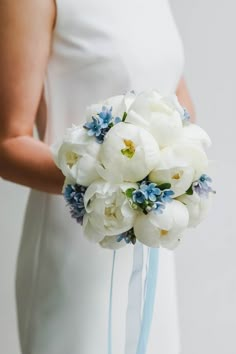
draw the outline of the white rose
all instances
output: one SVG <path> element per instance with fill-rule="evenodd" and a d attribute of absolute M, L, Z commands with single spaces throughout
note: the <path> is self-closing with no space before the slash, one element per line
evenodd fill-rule
<path fill-rule="evenodd" d="M 178 110 L 171 104 L 167 101 L 165 97 L 161 96 L 157 91 L 152 90 L 150 91 L 146 91 L 137 96 L 136 100 L 132 103 L 129 109 L 126 121 L 142 127 L 148 130 L 155 138 L 161 148 L 165 147 L 175 142 L 181 136 L 181 132 L 183 127 L 181 116 Z"/>
<path fill-rule="evenodd" d="M 208 213 L 211 205 L 212 197 L 210 193 L 208 197 L 201 197 L 195 192 L 194 191 L 193 195 L 186 195 L 186 194 L 179 197 L 178 196 L 178 200 L 185 204 L 187 209 L 188 209 L 189 215 L 189 222 L 188 226 L 191 227 L 195 227 L 204 220 Z"/>
<path fill-rule="evenodd" d="M 124 193 L 129 188 L 137 188 L 137 184 L 124 183 L 121 185 L 113 185 L 104 181 L 100 180 L 91 184 L 86 191 L 84 197 L 84 201 L 86 212 L 83 222 L 84 235 L 90 240 L 95 242 L 99 242 L 103 240 L 105 236 L 111 236 L 118 235 L 132 228 L 137 212 L 132 209 Z"/>
<path fill-rule="evenodd" d="M 51 150 L 56 164 L 58 167 L 67 178 L 75 180 L 79 184 L 87 186 L 98 178 L 100 178 L 96 170 L 97 159 L 99 154 L 100 146 L 93 137 L 89 137 L 86 130 L 81 126 L 73 126 L 72 128 L 68 129 L 65 136 L 62 141 L 51 146 Z"/>
<path fill-rule="evenodd" d="M 149 213 L 146 215 L 142 214 L 138 215 L 135 221 L 134 226 L 134 232 L 138 240 L 144 244 L 150 247 L 162 247 L 172 249 L 177 246 L 182 233 L 187 227 L 189 219 L 188 209 L 179 201 L 174 200 L 171 202 L 166 204 L 166 206 L 162 214 L 160 214 L 154 211 Z"/>
<path fill-rule="evenodd" d="M 101 176 L 103 178 L 114 183 L 120 183 L 123 181 L 136 182 L 141 180 L 147 176 L 154 167 L 158 164 L 160 153 L 158 145 L 152 135 L 142 128 L 126 123 L 121 122 L 113 127 L 107 134 L 101 148 L 99 156 L 102 166 L 98 167 L 98 172 Z"/>

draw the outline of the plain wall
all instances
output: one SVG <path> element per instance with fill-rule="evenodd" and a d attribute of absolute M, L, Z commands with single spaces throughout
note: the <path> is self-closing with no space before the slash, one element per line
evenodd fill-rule
<path fill-rule="evenodd" d="M 176 269 L 177 273 L 179 310 L 183 347 L 183 354 L 236 354 L 235 338 L 236 320 L 236 240 L 233 226 L 236 192 L 232 182 L 236 176 L 235 157 L 236 146 L 235 137 L 236 126 L 234 111 L 236 72 L 235 66 L 236 60 L 235 39 L 236 27 L 235 20 L 236 6 L 234 0 L 217 1 L 209 0 L 190 1 L 186 0 L 172 1 L 172 6 L 185 46 L 186 68 L 186 77 L 195 103 L 198 121 L 211 135 L 213 142 L 213 147 L 209 152 L 212 159 L 216 160 L 212 168 L 217 193 L 212 210 L 207 220 L 197 229 L 187 233 L 182 244 L 176 251 Z M 16 258 L 28 190 L 0 180 L 0 354 L 19 354 L 19 350 L 16 325 L 14 294 L 14 275 Z"/>
<path fill-rule="evenodd" d="M 236 144 L 235 133 L 236 129 L 235 110 L 236 54 L 236 24 L 235 20 L 236 8 L 236 3 L 232 0 L 219 1 L 215 0 L 199 0 L 195 1 L 183 0 L 176 1 L 172 0 L 172 6 L 185 47 L 186 64 L 185 70 L 190 89 L 196 105 L 198 123 L 207 130 L 211 136 L 213 145 L 209 152 L 214 161 L 212 171 L 217 192 L 213 207 L 208 219 L 198 228 L 188 234 L 182 245 L 176 252 L 179 307 L 183 346 L 183 354 L 236 354 L 235 334 L 236 322 L 236 235 L 233 223 L 235 219 L 235 204 L 236 192 L 232 182 L 236 173 Z"/>

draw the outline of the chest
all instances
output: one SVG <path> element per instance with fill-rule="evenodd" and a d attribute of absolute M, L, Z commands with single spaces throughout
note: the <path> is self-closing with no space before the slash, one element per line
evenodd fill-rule
<path fill-rule="evenodd" d="M 169 91 L 174 89 L 182 69 L 183 59 L 182 44 L 167 0 L 98 0 L 57 0 L 57 20 L 53 44 L 54 68 L 58 62 L 61 69 L 69 71 L 74 76 L 76 71 L 81 73 L 76 81 L 81 80 L 104 81 L 104 75 L 106 82 L 113 79 L 113 82 L 125 81 L 124 88 L 140 90 L 147 88 L 154 87 L 164 91 Z"/>

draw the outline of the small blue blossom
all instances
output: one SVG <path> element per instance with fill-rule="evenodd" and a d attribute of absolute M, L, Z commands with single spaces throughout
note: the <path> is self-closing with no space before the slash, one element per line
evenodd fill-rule
<path fill-rule="evenodd" d="M 104 107 L 103 105 L 102 110 L 98 115 L 100 119 L 101 124 L 101 128 L 107 128 L 110 123 L 111 123 L 112 119 L 112 106 L 109 110 L 105 105 Z"/>
<path fill-rule="evenodd" d="M 165 190 L 163 191 L 161 196 L 160 198 L 163 203 L 171 202 L 172 201 L 172 197 L 174 194 L 174 192 L 173 191 L 169 189 L 170 190 Z"/>
<path fill-rule="evenodd" d="M 121 242 L 123 240 L 128 244 L 130 243 L 135 244 L 136 242 L 136 237 L 134 233 L 134 229 L 133 228 L 117 236 L 117 242 Z"/>
<path fill-rule="evenodd" d="M 102 144 L 104 141 L 106 135 L 109 130 L 109 128 L 102 128 L 101 131 L 100 135 L 96 137 L 96 141 L 100 144 Z"/>
<path fill-rule="evenodd" d="M 165 209 L 165 204 L 161 202 L 158 201 L 154 203 L 151 210 L 152 210 L 159 214 L 162 214 L 164 209 Z"/>
<path fill-rule="evenodd" d="M 65 187 L 64 193 L 64 197 L 68 204 L 70 208 L 70 212 L 72 217 L 76 219 L 76 221 L 82 225 L 83 222 L 83 218 L 86 212 L 85 210 L 84 203 L 84 195 L 86 191 L 87 188 L 83 186 L 77 184 L 73 185 L 69 184 Z"/>
<path fill-rule="evenodd" d="M 182 118 L 183 122 L 188 122 L 189 121 L 191 117 L 190 114 L 184 106 L 183 109 L 183 113 Z"/>
<path fill-rule="evenodd" d="M 132 199 L 134 203 L 141 204 L 143 204 L 147 198 L 146 199 L 146 195 L 145 192 L 139 189 L 140 190 L 137 190 L 133 191 L 132 195 Z"/>
<path fill-rule="evenodd" d="M 157 201 L 157 198 L 161 195 L 161 191 L 157 186 L 155 183 L 145 184 L 145 182 L 141 184 L 140 188 L 142 192 L 144 192 L 146 199 L 151 201 L 153 202 Z"/>
<path fill-rule="evenodd" d="M 120 117 L 115 117 L 114 120 L 114 124 L 117 124 L 123 121 L 122 120 Z"/>
<path fill-rule="evenodd" d="M 105 106 L 103 106 L 101 112 L 97 113 L 97 117 L 92 117 L 92 121 L 85 123 L 83 127 L 88 130 L 88 135 L 90 136 L 94 136 L 99 144 L 103 143 L 106 135 L 109 130 L 116 124 L 120 123 L 123 120 L 119 117 L 115 117 L 115 119 L 112 115 L 112 107 L 109 108 Z"/>
<path fill-rule="evenodd" d="M 98 118 L 92 117 L 92 122 L 89 122 L 85 123 L 83 127 L 88 130 L 88 135 L 90 136 L 94 136 L 99 137 L 100 133 L 101 135 L 102 125 L 102 121 Z"/>
<path fill-rule="evenodd" d="M 131 196 L 129 190 L 126 197 L 131 198 L 131 206 L 133 202 L 133 207 L 135 208 L 140 207 L 145 215 L 152 211 L 156 211 L 158 213 L 162 213 L 166 203 L 172 201 L 172 197 L 174 194 L 173 190 L 167 189 L 163 190 L 159 188 L 157 184 L 150 181 L 146 178 L 139 182 L 139 189 L 131 191 Z"/>
<path fill-rule="evenodd" d="M 209 193 L 211 192 L 215 193 L 214 192 L 210 185 L 209 185 L 212 181 L 212 179 L 208 176 L 206 174 L 202 174 L 198 181 L 193 182 L 193 183 L 192 187 L 195 192 L 201 197 L 208 197 Z"/>

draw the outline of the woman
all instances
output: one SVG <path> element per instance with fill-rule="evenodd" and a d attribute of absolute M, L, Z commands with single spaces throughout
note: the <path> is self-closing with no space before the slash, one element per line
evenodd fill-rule
<path fill-rule="evenodd" d="M 22 354 L 107 354 L 107 324 L 112 253 L 88 242 L 82 236 L 81 228 L 71 219 L 61 196 L 63 177 L 53 162 L 49 147 L 72 123 L 82 122 L 86 106 L 101 99 L 133 89 L 140 91 L 149 88 L 156 88 L 167 94 L 176 92 L 181 103 L 194 115 L 191 101 L 182 75 L 183 63 L 182 45 L 167 0 L 149 0 L 145 2 L 138 0 L 100 0 L 98 4 L 93 0 L 23 0 L 1 1 L 0 8 L 0 123 L 0 176 L 4 179 L 28 186 L 32 189 L 29 198 L 17 266 L 16 288 L 19 330 Z M 161 249 L 157 295 L 147 354 L 180 354 L 179 345 L 173 257 L 173 253 Z M 131 268 L 132 248 L 127 247 L 117 252 L 113 296 L 113 354 L 133 354 L 124 352 L 125 340 L 125 317 L 129 276 Z M 33 128 L 36 123 L 41 140 L 34 139 Z"/>

